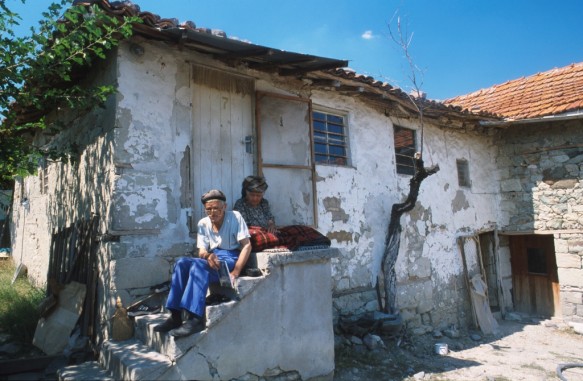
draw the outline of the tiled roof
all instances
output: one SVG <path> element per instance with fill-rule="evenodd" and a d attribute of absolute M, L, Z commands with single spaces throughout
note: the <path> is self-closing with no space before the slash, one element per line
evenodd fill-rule
<path fill-rule="evenodd" d="M 447 105 L 460 107 L 471 112 L 485 112 L 497 115 L 509 120 L 518 120 L 560 115 L 580 112 L 583 113 L 583 63 L 577 63 L 561 68 L 557 68 L 530 76 L 513 80 L 468 94 L 449 99 L 443 102 Z"/>
<path fill-rule="evenodd" d="M 107 13 L 119 17 L 136 16 L 142 19 L 143 23 L 134 25 L 134 33 L 153 39 L 166 41 L 175 44 L 181 48 L 187 48 L 207 54 L 230 63 L 241 62 L 254 69 L 268 71 L 276 71 L 282 75 L 293 75 L 313 71 L 347 66 L 348 61 L 290 52 L 253 44 L 242 40 L 228 37 L 224 31 L 198 27 L 191 21 L 180 22 L 174 18 L 162 18 L 158 15 L 141 10 L 140 6 L 130 1 L 86 0 L 74 0 L 73 5 L 97 5 Z"/>
<path fill-rule="evenodd" d="M 443 118 L 446 114 L 467 119 L 467 121 L 480 119 L 489 120 L 498 119 L 500 118 L 486 111 L 471 112 L 468 110 L 441 102 L 425 98 L 424 96 L 420 97 L 407 93 L 403 90 L 388 83 L 377 80 L 373 77 L 359 74 L 348 68 L 338 68 L 325 71 L 336 77 L 350 80 L 367 85 L 382 92 L 381 98 L 398 102 L 414 114 L 418 113 L 419 107 L 423 109 L 424 117 Z M 412 104 L 414 99 L 416 105 Z"/>
<path fill-rule="evenodd" d="M 448 122 L 453 118 L 460 120 L 462 124 L 466 122 L 472 123 L 482 118 L 493 119 L 493 115 L 485 112 L 472 112 L 421 97 L 412 97 L 399 88 L 377 80 L 372 77 L 358 74 L 347 68 L 347 61 L 284 51 L 277 49 L 256 45 L 241 40 L 229 38 L 224 31 L 198 27 L 193 21 L 180 22 L 173 18 L 163 18 L 150 12 L 142 11 L 140 6 L 130 1 L 86 0 L 74 0 L 74 5 L 97 5 L 109 14 L 119 17 L 138 16 L 144 22 L 134 25 L 134 33 L 149 39 L 160 40 L 176 45 L 181 49 L 185 48 L 208 54 L 229 64 L 244 63 L 247 67 L 259 70 L 274 71 L 281 75 L 312 76 L 329 75 L 340 80 L 347 80 L 355 85 L 333 87 L 335 91 L 345 90 L 352 94 L 355 90 L 361 95 L 374 102 L 380 102 L 392 105 L 391 111 L 413 115 L 419 113 L 419 107 L 423 108 L 424 116 Z M 389 108 L 384 108 L 385 112 L 389 112 Z"/>

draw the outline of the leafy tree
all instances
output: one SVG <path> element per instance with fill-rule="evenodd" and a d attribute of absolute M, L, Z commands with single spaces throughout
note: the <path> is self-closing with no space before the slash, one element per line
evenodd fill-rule
<path fill-rule="evenodd" d="M 72 0 L 61 0 L 50 5 L 37 27 L 30 27 L 30 35 L 22 37 L 15 35 L 14 28 L 22 21 L 21 17 L 6 6 L 4 0 L 0 0 L 0 186 L 9 184 L 15 176 L 24 176 L 35 172 L 39 158 L 50 154 L 41 147 L 32 146 L 30 139 L 34 132 L 51 127 L 45 118 L 46 114 L 52 110 L 68 108 L 80 109 L 103 103 L 115 90 L 113 86 L 97 86 L 88 88 L 79 84 L 81 70 L 91 66 L 95 61 L 106 57 L 106 52 L 132 34 L 132 24 L 142 21 L 137 17 L 117 18 L 106 13 L 97 5 L 72 5 Z M 52 152 L 51 155 L 63 155 L 67 152 Z"/>

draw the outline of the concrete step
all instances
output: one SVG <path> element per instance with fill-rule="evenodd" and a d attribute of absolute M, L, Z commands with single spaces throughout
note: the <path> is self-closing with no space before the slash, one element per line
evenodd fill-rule
<path fill-rule="evenodd" d="M 201 332 L 182 338 L 176 340 L 166 333 L 162 334 L 158 332 L 153 331 L 154 326 L 162 322 L 170 316 L 169 313 L 163 313 L 138 316 L 135 319 L 135 332 L 133 336 L 152 349 L 168 357 L 171 361 L 175 361 L 188 351 L 191 348 L 211 329 L 227 316 L 231 310 L 237 306 L 239 302 L 252 293 L 253 289 L 257 287 L 265 277 L 241 277 L 238 281 L 238 293 L 229 295 L 233 300 L 215 305 L 210 305 L 206 307 L 206 329 Z M 215 288 L 210 291 L 226 294 L 230 294 L 228 290 Z"/>
<path fill-rule="evenodd" d="M 100 354 L 100 364 L 111 373 L 116 380 L 130 380 L 134 381 L 141 380 L 155 380 L 172 366 L 172 361 L 167 357 L 153 350 L 136 339 L 118 342 L 108 341 L 103 343 Z"/>
<path fill-rule="evenodd" d="M 105 381 L 115 381 L 116 379 L 109 374 L 97 361 L 91 361 L 80 364 L 68 366 L 60 369 L 57 372 L 58 381 L 92 381 L 96 380 Z"/>
<path fill-rule="evenodd" d="M 299 252 L 296 256 L 285 253 L 274 253 L 258 265 L 267 276 L 239 280 L 238 295 L 239 301 L 232 301 L 216 305 L 207 306 L 207 330 L 183 338 L 175 339 L 167 334 L 154 333 L 152 328 L 167 317 L 166 313 L 136 317 L 135 335 L 133 339 L 121 342 L 106 342 L 102 344 L 99 364 L 109 371 L 102 376 L 85 377 L 78 372 L 73 379 L 157 380 L 274 379 L 285 375 L 285 369 L 297 370 L 302 379 L 331 380 L 334 368 L 334 339 L 332 325 L 332 293 L 313 291 L 332 289 L 330 258 L 338 252 L 319 250 L 311 252 Z M 257 348 L 269 356 L 256 356 Z M 99 372 L 94 363 L 89 370 Z"/>
<path fill-rule="evenodd" d="M 119 380 L 155 380 L 165 373 L 174 363 L 178 359 L 190 350 L 203 337 L 208 333 L 209 328 L 213 327 L 226 317 L 231 310 L 243 299 L 252 293 L 253 289 L 261 283 L 265 276 L 258 277 L 242 277 L 238 278 L 237 292 L 215 286 L 211 287 L 211 291 L 229 296 L 233 300 L 215 305 L 206 306 L 207 322 L 207 328 L 201 332 L 175 340 L 172 336 L 153 331 L 154 326 L 164 321 L 170 314 L 162 313 L 139 316 L 135 317 L 135 331 L 133 339 L 119 342 L 107 341 L 102 345 L 99 362 L 88 362 L 83 364 L 65 367 L 59 371 L 60 381 Z"/>

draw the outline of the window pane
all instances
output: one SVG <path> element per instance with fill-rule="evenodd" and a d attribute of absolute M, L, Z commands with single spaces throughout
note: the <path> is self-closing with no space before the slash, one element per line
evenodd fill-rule
<path fill-rule="evenodd" d="M 316 162 L 321 163 L 327 163 L 327 156 L 323 155 L 315 155 L 315 158 Z"/>
<path fill-rule="evenodd" d="M 321 154 L 326 154 L 327 152 L 327 147 L 325 144 L 321 144 L 317 143 L 315 145 L 315 152 Z"/>
<path fill-rule="evenodd" d="M 343 128 L 342 126 L 332 125 L 329 124 L 328 127 L 328 131 L 332 133 L 341 134 L 343 134 Z"/>
<path fill-rule="evenodd" d="M 314 130 L 317 131 L 326 131 L 326 123 L 321 121 L 314 120 Z"/>
<path fill-rule="evenodd" d="M 328 148 L 330 149 L 329 153 L 333 155 L 345 156 L 345 151 L 344 147 L 332 145 Z"/>
<path fill-rule="evenodd" d="M 326 121 L 326 115 L 324 113 L 318 112 L 313 112 L 313 119 L 315 120 Z"/>
<path fill-rule="evenodd" d="M 327 120 L 328 118 L 328 122 L 331 123 L 343 125 L 344 123 L 343 117 L 338 116 L 329 114 Z"/>

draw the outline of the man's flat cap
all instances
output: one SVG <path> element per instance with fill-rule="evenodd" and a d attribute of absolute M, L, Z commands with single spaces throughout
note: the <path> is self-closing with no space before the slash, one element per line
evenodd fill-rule
<path fill-rule="evenodd" d="M 202 195 L 201 200 L 202 203 L 204 204 L 212 200 L 220 200 L 224 202 L 226 201 L 226 196 L 219 190 L 213 189 Z"/>

